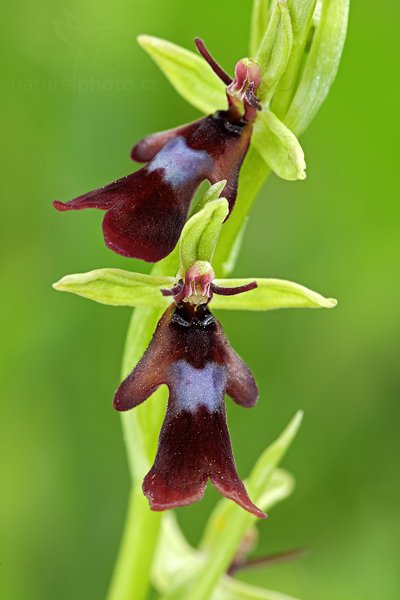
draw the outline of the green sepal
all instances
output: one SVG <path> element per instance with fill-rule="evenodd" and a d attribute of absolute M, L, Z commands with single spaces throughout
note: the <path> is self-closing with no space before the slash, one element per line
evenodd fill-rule
<path fill-rule="evenodd" d="M 272 310 L 282 308 L 332 308 L 337 305 L 337 301 L 332 298 L 326 298 L 319 294 L 299 284 L 281 279 L 248 278 L 244 279 L 217 279 L 213 282 L 218 286 L 223 287 L 238 287 L 254 281 L 258 284 L 256 289 L 232 296 L 214 295 L 210 305 L 212 309 L 243 310 L 259 311 Z"/>
<path fill-rule="evenodd" d="M 170 299 L 164 298 L 161 293 L 162 288 L 170 289 L 176 282 L 175 277 L 155 276 L 130 272 L 118 269 L 106 268 L 96 270 L 86 273 L 67 275 L 52 286 L 57 290 L 73 293 L 100 303 L 114 306 L 149 307 L 161 308 L 166 306 L 170 303 Z"/>
<path fill-rule="evenodd" d="M 198 212 L 189 219 L 182 230 L 180 241 L 180 273 L 182 277 L 193 266 L 195 262 L 199 261 L 211 263 L 215 250 L 222 225 L 229 212 L 228 203 L 225 198 L 219 198 L 208 203 Z"/>
<path fill-rule="evenodd" d="M 139 35 L 137 41 L 156 63 L 178 93 L 193 106 L 205 114 L 210 114 L 218 110 L 227 109 L 227 104 L 225 86 L 212 71 L 207 63 L 197 54 L 173 43 L 156 37 L 145 35 Z"/>
<path fill-rule="evenodd" d="M 269 167 L 280 177 L 286 180 L 302 180 L 306 178 L 306 165 L 302 148 L 297 138 L 281 120 L 272 112 L 266 109 L 259 113 L 257 120 L 254 127 L 253 138 L 254 145 L 260 155 Z"/>

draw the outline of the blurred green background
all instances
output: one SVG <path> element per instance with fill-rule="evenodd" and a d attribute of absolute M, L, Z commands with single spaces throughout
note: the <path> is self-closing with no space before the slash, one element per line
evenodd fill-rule
<path fill-rule="evenodd" d="M 110 406 L 119 377 L 120 361 L 130 310 L 107 307 L 52 290 L 51 283 L 65 274 L 109 266 L 145 271 L 146 265 L 117 256 L 104 247 L 100 231 L 100 211 L 61 215 L 51 208 L 53 198 L 66 200 L 130 172 L 129 149 L 143 135 L 197 118 L 195 110 L 185 104 L 135 42 L 137 33 L 151 33 L 193 49 L 193 37 L 200 34 L 228 70 L 246 51 L 251 0 L 235 4 L 226 0 L 129 2 L 120 0 L 102 5 L 93 1 L 27 3 L 17 0 L 3 7 L 2 55 L 6 57 L 2 73 L 2 176 L 0 325 L 1 329 L 0 489 L 0 597 L 9 600 L 97 600 L 105 596 L 124 518 L 129 482 L 118 414 Z M 305 546 L 309 556 L 296 562 L 240 574 L 244 579 L 309 600 L 383 600 L 400 598 L 398 559 L 399 515 L 399 258 L 398 151 L 394 120 L 398 112 L 397 45 L 400 6 L 392 1 L 379 8 L 374 0 L 353 3 L 348 38 L 338 78 L 325 105 L 302 140 L 309 168 L 306 182 L 289 183 L 270 177 L 254 209 L 236 274 L 289 278 L 340 300 L 335 311 L 284 311 L 264 314 L 224 313 L 220 318 L 234 346 L 254 370 L 262 395 L 256 410 L 243 413 L 239 407 L 229 406 L 230 425 L 239 471 L 244 477 L 261 451 L 278 434 L 299 407 L 305 410 L 304 426 L 283 465 L 297 476 L 296 492 L 261 524 L 258 554 Z M 195 543 L 217 495 L 210 489 L 202 503 L 178 512 L 188 538 Z"/>

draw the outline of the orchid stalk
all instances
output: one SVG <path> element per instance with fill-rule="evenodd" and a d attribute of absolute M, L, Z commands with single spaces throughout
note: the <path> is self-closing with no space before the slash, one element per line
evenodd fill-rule
<path fill-rule="evenodd" d="M 178 93 L 206 116 L 188 125 L 149 136 L 134 146 L 132 158 L 146 165 L 131 175 L 67 203 L 55 202 L 57 210 L 104 209 L 103 231 L 106 244 L 115 252 L 157 263 L 148 275 L 108 268 L 63 277 L 54 287 L 107 305 L 134 307 L 124 352 L 121 383 L 113 403 L 120 410 L 132 484 L 126 524 L 107 600 L 145 600 L 152 584 L 161 600 L 237 600 L 241 599 L 294 600 L 285 595 L 241 583 L 229 572 L 244 540 L 260 517 L 293 492 L 294 478 L 279 467 L 300 426 L 302 415 L 299 411 L 281 435 L 261 456 L 243 485 L 236 471 L 225 418 L 224 392 L 244 407 L 254 406 L 258 393 L 251 372 L 230 346 L 213 314 L 214 309 L 264 311 L 282 308 L 333 308 L 337 302 L 292 282 L 264 278 L 252 273 L 247 279 L 229 278 L 240 250 L 249 213 L 259 191 L 271 171 L 285 180 L 303 180 L 307 174 L 304 153 L 297 138 L 309 125 L 327 95 L 336 74 L 346 34 L 349 0 L 255 0 L 251 22 L 250 57 L 238 61 L 233 78 L 218 65 L 200 39 L 195 42 L 200 55 L 158 38 L 140 35 L 138 42 L 156 62 Z M 208 478 L 224 496 L 211 515 L 198 548 L 192 548 L 186 541 L 170 509 L 201 499 Z M 191 200 L 199 184 L 206 179 L 211 185 L 196 206 Z M 190 456 L 183 447 L 182 435 L 192 427 Z M 200 436 L 197 418 L 200 409 L 207 426 Z M 215 414 L 222 438 L 215 443 Z M 196 465 L 197 478 L 190 472 L 189 462 Z M 152 201 L 156 184 L 159 203 Z M 182 462 L 170 462 L 172 453 Z M 168 412 L 163 420 L 169 390 Z M 202 354 L 194 350 L 205 343 Z"/>

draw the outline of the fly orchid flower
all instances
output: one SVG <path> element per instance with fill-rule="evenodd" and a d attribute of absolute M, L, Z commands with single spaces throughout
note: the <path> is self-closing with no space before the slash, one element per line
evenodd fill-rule
<path fill-rule="evenodd" d="M 110 184 L 66 202 L 54 201 L 53 206 L 60 211 L 94 208 L 106 211 L 103 221 L 103 232 L 106 245 L 115 252 L 124 256 L 138 258 L 151 262 L 159 261 L 171 252 L 176 244 L 187 218 L 193 196 L 202 181 L 207 180 L 213 184 L 221 180 L 226 179 L 225 195 L 231 212 L 236 200 L 240 168 L 249 147 L 253 126 L 257 111 L 261 109 L 256 94 L 260 81 L 259 66 L 253 61 L 245 58 L 236 64 L 234 80 L 212 58 L 201 40 L 196 39 L 196 45 L 200 53 L 225 85 L 229 109 L 219 111 L 187 125 L 148 136 L 136 144 L 131 153 L 132 160 L 146 164 L 143 168 Z"/>
<path fill-rule="evenodd" d="M 207 306 L 214 293 L 230 295 L 255 289 L 255 282 L 237 288 L 223 289 L 213 284 L 214 274 L 210 263 L 193 264 L 183 281 L 170 290 L 164 290 L 163 295 L 174 295 L 174 301 L 161 318 L 146 352 L 131 374 L 121 383 L 115 395 L 114 408 L 124 412 L 141 404 L 163 383 L 169 387 L 169 397 L 166 415 L 162 426 L 155 463 L 143 481 L 143 489 L 152 509 L 158 511 L 191 504 L 202 498 L 209 478 L 219 492 L 259 518 L 266 518 L 265 514 L 252 503 L 236 470 L 227 424 L 224 397 L 226 393 L 237 403 L 246 408 L 254 406 L 258 397 L 258 388 L 250 370 L 231 347 L 220 325 Z"/>
<path fill-rule="evenodd" d="M 215 277 L 214 271 L 210 263 L 206 261 L 196 261 L 189 269 L 184 280 L 180 278 L 178 282 L 172 289 L 162 289 L 161 292 L 164 296 L 173 296 L 177 304 L 184 300 L 192 305 L 196 305 L 208 303 L 212 298 L 214 293 L 226 296 L 236 295 L 256 288 L 258 284 L 254 281 L 240 286 L 230 287 L 223 287 L 216 285 L 213 281 Z"/>
<path fill-rule="evenodd" d="M 69 291 L 103 303 L 124 306 L 151 306 L 163 309 L 164 313 L 157 325 L 152 338 L 140 361 L 118 388 L 113 404 L 118 411 L 127 411 L 143 403 L 163 384 L 169 388 L 169 398 L 154 464 L 144 479 L 143 489 L 152 509 L 158 511 L 193 503 L 202 498 L 208 478 L 220 492 L 260 519 L 266 516 L 250 499 L 236 469 L 227 425 L 224 399 L 225 393 L 241 406 L 249 408 L 255 405 L 258 397 L 257 385 L 249 369 L 231 347 L 219 323 L 210 310 L 210 304 L 217 308 L 259 310 L 288 307 L 333 307 L 336 303 L 298 285 L 280 280 L 256 279 L 215 279 L 212 261 L 222 225 L 229 211 L 227 199 L 218 197 L 226 182 L 218 182 L 206 193 L 208 198 L 214 198 L 188 220 L 183 229 L 179 244 L 180 267 L 177 277 L 139 274 L 115 269 L 101 269 L 90 273 L 67 276 L 54 285 L 58 290 Z"/>

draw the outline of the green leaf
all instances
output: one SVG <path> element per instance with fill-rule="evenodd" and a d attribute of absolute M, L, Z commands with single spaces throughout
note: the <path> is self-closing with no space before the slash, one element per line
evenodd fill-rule
<path fill-rule="evenodd" d="M 197 54 L 170 42 L 156 37 L 141 34 L 138 38 L 138 42 L 156 63 L 178 93 L 188 102 L 206 115 L 222 109 L 226 109 L 227 104 L 225 86 L 214 73 L 206 62 Z"/>
<path fill-rule="evenodd" d="M 316 114 L 325 99 L 336 76 L 342 53 L 346 36 L 349 10 L 349 0 L 322 0 L 322 8 L 318 24 L 314 33 L 311 46 L 298 87 L 285 118 L 285 123 L 299 135 L 305 130 Z"/>
<path fill-rule="evenodd" d="M 230 501 L 222 499 L 214 510 L 213 515 L 213 521 L 214 527 L 210 528 L 208 537 L 203 539 L 201 550 L 194 549 L 187 541 L 183 535 L 177 523 L 174 513 L 170 512 L 165 516 L 162 526 L 162 533 L 153 570 L 153 579 L 158 591 L 167 592 L 171 589 L 171 581 L 175 582 L 173 587 L 185 586 L 185 582 L 193 578 L 202 567 L 206 558 L 208 549 L 212 547 L 219 535 L 220 528 L 226 528 L 226 511 L 231 505 Z M 294 489 L 294 479 L 292 475 L 282 469 L 275 469 L 259 501 L 259 506 L 265 510 L 268 510 L 288 497 Z M 235 580 L 226 577 L 221 580 L 216 590 L 216 598 L 224 598 L 226 593 L 235 593 Z"/>
<path fill-rule="evenodd" d="M 170 510 L 163 519 L 161 536 L 153 569 L 153 581 L 158 590 L 164 592 L 168 590 L 171 586 L 171 581 L 174 581 L 174 586 L 179 585 L 179 578 L 189 578 L 194 575 L 204 562 L 204 555 L 189 544 L 185 538 L 178 524 L 174 513 Z"/>
<path fill-rule="evenodd" d="M 199 261 L 203 261 L 211 263 L 222 225 L 222 224 L 229 212 L 228 203 L 224 197 L 207 203 L 204 208 L 199 211 L 188 220 L 183 229 L 180 240 L 181 274 L 186 273 L 195 262 Z"/>
<path fill-rule="evenodd" d="M 284 499 L 292 493 L 294 486 L 294 480 L 290 474 L 285 471 L 276 468 L 291 444 L 298 431 L 302 421 L 303 413 L 299 411 L 278 439 L 262 453 L 254 467 L 246 483 L 251 499 L 264 510 L 268 510 L 278 502 Z M 240 509 L 226 499 L 220 501 L 210 518 L 208 522 L 200 544 L 201 549 L 209 551 L 220 544 L 219 537 L 228 531 L 232 523 L 232 510 L 243 518 L 247 516 L 249 525 L 257 519 Z M 245 528 L 239 540 L 244 536 Z"/>
<path fill-rule="evenodd" d="M 337 300 L 330 298 L 326 298 L 315 292 L 299 284 L 293 282 L 277 279 L 248 278 L 244 279 L 216 279 L 214 283 L 221 287 L 237 287 L 244 285 L 253 281 L 257 281 L 257 287 L 253 290 L 234 296 L 226 296 L 214 295 L 212 301 L 211 305 L 213 309 L 244 310 L 261 311 L 282 308 L 332 308 L 336 306 Z"/>
<path fill-rule="evenodd" d="M 258 505 L 265 511 L 268 511 L 281 502 L 286 499 L 292 494 L 295 487 L 295 480 L 292 474 L 283 469 L 275 468 L 272 474 L 267 486 L 261 495 L 258 501 Z"/>
<path fill-rule="evenodd" d="M 175 283 L 175 277 L 155 276 L 109 268 L 111 269 L 99 269 L 87 273 L 68 275 L 53 285 L 56 290 L 70 292 L 103 304 L 117 306 L 166 307 L 171 301 L 163 297 L 160 290 L 164 288 L 171 288 Z"/>
<path fill-rule="evenodd" d="M 263 110 L 258 117 L 254 127 L 253 142 L 255 147 L 268 166 L 280 177 L 287 180 L 301 180 L 306 178 L 304 153 L 300 144 L 296 137 L 278 118 L 275 114 L 268 110 Z"/>
<path fill-rule="evenodd" d="M 250 495 L 256 503 L 261 501 L 267 484 L 274 470 L 281 461 L 290 447 L 301 425 L 303 418 L 303 411 L 298 411 L 281 435 L 272 443 L 270 447 L 265 450 L 258 460 L 251 473 L 247 483 Z"/>
<path fill-rule="evenodd" d="M 231 501 L 224 511 L 224 518 L 221 522 L 220 515 L 212 515 L 207 527 L 204 540 L 213 539 L 213 543 L 208 548 L 204 564 L 190 581 L 185 581 L 177 588 L 171 590 L 164 596 L 164 600 L 186 600 L 190 589 L 190 600 L 208 600 L 213 598 L 222 577 L 231 563 L 242 540 L 248 529 L 257 521 L 256 517 L 235 504 Z M 256 504 L 262 499 L 271 480 L 272 474 L 290 446 L 300 426 L 302 418 L 302 413 L 298 412 L 281 435 L 261 456 L 253 469 L 247 482 L 247 487 L 251 498 Z M 217 531 L 218 535 L 212 532 L 213 528 Z"/>
<path fill-rule="evenodd" d="M 294 478 L 288 471 L 277 468 L 272 471 L 271 478 L 267 480 L 267 483 L 256 504 L 264 511 L 268 511 L 276 505 L 290 496 L 293 491 L 295 484 Z M 229 518 L 232 504 L 228 499 L 221 499 L 215 508 L 209 520 L 200 545 L 201 550 L 208 551 L 216 543 L 221 531 L 230 525 L 226 520 Z"/>
<path fill-rule="evenodd" d="M 251 19 L 250 38 L 250 44 L 249 48 L 251 56 L 256 56 L 260 44 L 262 40 L 268 24 L 269 9 L 270 1 L 268 0 L 254 0 L 253 3 Z"/>
<path fill-rule="evenodd" d="M 261 456 L 254 467 L 246 484 L 250 496 L 256 504 L 262 508 L 267 509 L 288 496 L 292 492 L 294 485 L 294 480 L 287 472 L 276 468 L 292 443 L 298 431 L 302 421 L 303 413 L 299 411 L 281 435 Z M 236 551 L 232 552 L 234 539 L 237 547 L 248 528 L 245 524 L 246 519 L 249 524 L 256 519 L 250 515 L 242 514 L 241 533 L 240 538 L 232 529 L 239 529 L 239 524 L 235 521 L 233 513 L 237 508 L 226 502 L 226 508 L 215 511 L 210 520 L 204 537 L 201 543 L 201 548 L 208 549 L 210 556 L 209 562 L 214 558 L 219 557 L 224 547 L 232 560 Z M 221 571 L 220 585 L 215 588 L 211 594 L 197 597 L 206 599 L 217 600 L 296 600 L 290 597 L 280 593 L 240 584 L 236 579 L 224 577 Z M 208 589 L 205 584 L 204 589 L 211 590 L 212 574 L 209 574 Z M 208 568 L 212 568 L 210 563 Z"/>

